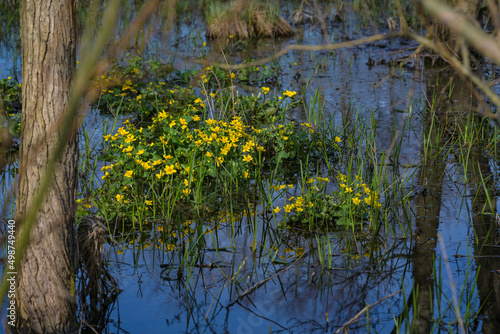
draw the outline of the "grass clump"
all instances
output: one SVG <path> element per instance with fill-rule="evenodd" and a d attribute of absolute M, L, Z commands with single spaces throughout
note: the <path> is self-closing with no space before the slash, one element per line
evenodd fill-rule
<path fill-rule="evenodd" d="M 329 193 L 324 192 L 330 180 L 328 177 L 312 177 L 306 180 L 302 188 L 303 190 L 301 195 L 288 198 L 288 203 L 283 206 L 285 217 L 283 220 L 287 225 L 311 231 L 334 231 L 341 227 L 353 229 L 358 225 L 363 228 L 363 222 L 368 221 L 371 215 L 375 214 L 382 205 L 379 201 L 379 196 L 376 191 L 370 189 L 368 185 L 358 176 L 356 175 L 354 180 L 347 180 L 351 177 L 339 173 L 337 178 L 339 189 Z M 276 207 L 274 212 L 279 212 L 282 208 Z"/>
<path fill-rule="evenodd" d="M 279 15 L 279 6 L 274 2 L 239 0 L 229 2 L 213 1 L 209 3 L 205 11 L 207 23 L 206 36 L 209 38 L 227 40 L 232 38 L 239 39 L 247 39 L 259 37 L 286 37 L 293 36 L 294 32 L 290 25 Z"/>
<path fill-rule="evenodd" d="M 271 123 L 257 128 L 258 111 L 250 112 L 249 104 L 274 107 L 271 120 L 280 120 L 290 107 L 296 105 L 295 92 L 286 91 L 281 95 L 269 98 L 264 94 L 245 96 L 235 95 L 233 108 L 229 109 L 228 116 L 219 115 L 220 119 L 208 115 L 207 104 L 221 104 L 225 95 L 221 93 L 218 103 L 208 94 L 203 101 L 198 96 L 192 104 L 184 102 L 183 106 L 171 111 L 162 110 L 148 122 L 142 120 L 136 123 L 127 120 L 114 134 L 108 134 L 104 138 L 107 143 L 101 158 L 112 163 L 103 167 L 102 188 L 95 190 L 94 203 L 108 220 L 117 218 L 126 221 L 169 219 L 179 210 L 188 215 L 205 209 L 210 202 L 219 207 L 227 196 L 234 198 L 250 195 L 250 180 L 262 178 L 266 171 L 287 159 L 315 160 L 335 156 L 335 151 L 325 150 L 319 134 L 312 133 L 310 127 L 303 126 L 295 127 L 294 123 L 278 124 Z M 309 156 L 314 151 L 315 158 Z"/>

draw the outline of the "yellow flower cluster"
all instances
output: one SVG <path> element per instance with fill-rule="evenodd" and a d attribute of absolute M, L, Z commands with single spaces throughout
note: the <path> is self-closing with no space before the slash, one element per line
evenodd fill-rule
<path fill-rule="evenodd" d="M 273 185 L 272 184 L 271 189 L 275 191 L 279 191 L 287 188 L 287 187 L 291 189 L 295 188 L 293 184 L 289 184 L 287 185 Z"/>
<path fill-rule="evenodd" d="M 354 182 L 348 182 L 347 176 L 342 174 L 338 174 L 337 178 L 340 187 L 343 193 L 348 194 L 352 197 L 352 201 L 355 206 L 359 205 L 363 202 L 367 205 L 369 205 L 375 208 L 379 208 L 383 206 L 379 201 L 379 197 L 377 192 L 371 190 L 364 181 L 360 177 L 356 175 Z"/>
<path fill-rule="evenodd" d="M 309 200 L 306 204 L 304 197 L 302 196 L 292 196 L 289 200 L 290 202 L 294 202 L 285 206 L 285 212 L 288 213 L 294 210 L 297 212 L 303 212 L 305 207 L 306 208 L 310 208 L 314 206 L 314 204 L 310 201 Z"/>

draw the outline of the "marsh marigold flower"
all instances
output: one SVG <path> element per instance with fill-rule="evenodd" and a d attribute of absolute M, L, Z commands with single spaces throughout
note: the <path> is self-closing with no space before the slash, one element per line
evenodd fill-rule
<path fill-rule="evenodd" d="M 285 96 L 289 96 L 287 97 L 293 98 L 297 93 L 295 91 L 291 91 L 287 90 L 282 94 Z"/>
<path fill-rule="evenodd" d="M 295 205 L 293 204 L 289 204 L 285 206 L 285 211 L 286 213 L 290 213 L 295 207 Z"/>
<path fill-rule="evenodd" d="M 174 174 L 176 171 L 176 169 L 174 169 L 174 165 L 168 165 L 166 166 L 165 166 L 164 170 L 167 175 Z"/>
<path fill-rule="evenodd" d="M 124 175 L 125 177 L 130 178 L 132 177 L 133 173 L 133 172 L 134 171 L 131 170 L 127 171 Z"/>

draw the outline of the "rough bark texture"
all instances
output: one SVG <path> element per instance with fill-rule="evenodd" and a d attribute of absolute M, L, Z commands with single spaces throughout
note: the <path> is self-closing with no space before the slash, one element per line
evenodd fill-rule
<path fill-rule="evenodd" d="M 51 152 L 59 138 L 58 128 L 61 117 L 69 103 L 70 89 L 76 62 L 76 39 L 74 0 L 21 0 L 21 33 L 22 43 L 23 105 L 22 136 L 18 190 L 16 202 L 16 221 L 19 228 L 23 228 L 22 219 L 33 199 Z M 43 333 L 67 333 L 76 321 L 76 302 L 74 285 L 75 245 L 74 211 L 77 184 L 78 150 L 77 138 L 75 134 L 63 153 L 55 172 L 54 180 L 46 195 L 30 237 L 30 243 L 20 265 L 17 278 L 17 329 Z"/>

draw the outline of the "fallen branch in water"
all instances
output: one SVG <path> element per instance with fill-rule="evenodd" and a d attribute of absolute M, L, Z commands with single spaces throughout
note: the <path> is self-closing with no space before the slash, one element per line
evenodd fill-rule
<path fill-rule="evenodd" d="M 372 308 L 381 302 L 401 292 L 401 290 L 399 290 L 389 295 L 384 297 L 378 301 L 371 305 L 368 305 L 364 308 L 357 314 L 347 322 L 342 325 L 335 333 L 335 334 L 339 333 L 345 329 L 348 326 L 353 323 L 357 321 L 359 317 L 365 313 L 371 308 Z"/>
<path fill-rule="evenodd" d="M 247 295 L 251 293 L 270 280 L 291 268 L 292 267 L 301 259 L 304 254 L 302 254 L 289 266 L 286 268 L 280 270 L 273 275 L 255 284 L 240 295 L 233 301 L 226 306 L 226 308 L 228 308 L 235 304 L 237 302 L 242 298 Z"/>

